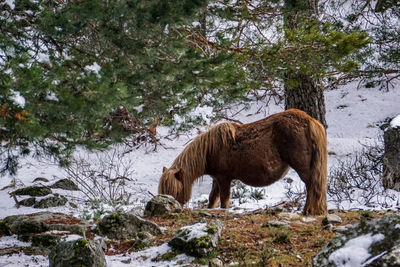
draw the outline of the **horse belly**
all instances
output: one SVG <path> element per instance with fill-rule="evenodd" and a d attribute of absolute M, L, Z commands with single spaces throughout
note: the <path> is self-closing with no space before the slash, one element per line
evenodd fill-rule
<path fill-rule="evenodd" d="M 233 166 L 235 179 L 239 179 L 246 184 L 257 187 L 266 186 L 271 184 L 282 178 L 287 172 L 289 168 L 287 163 L 281 160 L 278 155 L 270 146 L 270 150 L 264 151 L 263 152 L 257 151 L 247 150 L 243 150 L 239 153 L 233 153 L 232 161 L 231 166 Z"/>

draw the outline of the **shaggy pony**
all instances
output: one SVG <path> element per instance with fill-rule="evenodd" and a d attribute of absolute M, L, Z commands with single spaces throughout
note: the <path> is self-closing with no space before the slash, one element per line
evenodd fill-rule
<path fill-rule="evenodd" d="M 215 208 L 219 199 L 221 208 L 229 208 L 231 181 L 239 180 L 248 185 L 258 187 L 270 185 L 285 176 L 290 167 L 296 171 L 306 186 L 307 197 L 304 209 L 304 214 L 317 215 L 327 213 L 326 195 L 327 191 L 327 144 L 325 130 L 319 122 L 300 110 L 292 109 L 286 111 L 272 115 L 264 119 L 243 125 L 228 122 L 220 124 L 201 134 L 192 141 L 174 161 L 169 169 L 164 167 L 158 188 L 159 194 L 167 194 L 172 196 L 182 204 L 186 203 L 190 198 L 194 181 L 204 175 L 210 175 L 213 179 L 212 189 L 209 196 L 208 208 Z"/>

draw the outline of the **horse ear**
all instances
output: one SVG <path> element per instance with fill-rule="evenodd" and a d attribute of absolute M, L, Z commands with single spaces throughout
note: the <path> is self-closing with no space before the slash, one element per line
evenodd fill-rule
<path fill-rule="evenodd" d="M 175 174 L 175 178 L 180 181 L 183 181 L 184 171 L 183 167 L 182 169 L 181 167 Z"/>
<path fill-rule="evenodd" d="M 164 165 L 162 172 L 163 173 L 167 171 L 167 169 Z"/>

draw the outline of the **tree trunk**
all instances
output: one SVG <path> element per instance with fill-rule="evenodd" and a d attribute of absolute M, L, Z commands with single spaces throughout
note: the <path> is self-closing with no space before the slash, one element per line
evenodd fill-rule
<path fill-rule="evenodd" d="M 322 86 L 318 85 L 318 81 L 314 80 L 307 74 L 289 72 L 286 76 L 284 84 L 285 96 L 285 109 L 296 108 L 304 111 L 311 116 L 316 119 L 327 129 L 327 125 L 325 115 L 326 114 L 324 96 Z M 304 23 L 312 20 L 317 11 L 318 0 L 285 0 L 285 11 L 284 20 L 285 26 L 289 29 L 296 29 L 300 23 Z"/>
<path fill-rule="evenodd" d="M 314 81 L 308 76 L 299 74 L 289 78 L 297 81 L 298 85 L 289 88 L 285 83 L 285 109 L 296 108 L 304 111 L 312 117 L 316 119 L 327 129 L 327 125 L 325 117 L 326 111 L 325 107 L 325 103 L 323 91 L 318 84 Z"/>

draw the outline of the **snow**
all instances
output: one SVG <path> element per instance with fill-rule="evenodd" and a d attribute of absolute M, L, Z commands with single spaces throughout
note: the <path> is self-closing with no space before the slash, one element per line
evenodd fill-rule
<path fill-rule="evenodd" d="M 12 94 L 10 97 L 10 98 L 14 103 L 22 108 L 26 107 L 25 106 L 25 102 L 26 104 L 25 98 L 19 93 L 21 92 L 11 90 Z"/>
<path fill-rule="evenodd" d="M 12 247 L 27 247 L 31 246 L 31 243 L 29 242 L 25 242 L 18 240 L 16 235 L 11 235 L 13 236 L 6 236 L 0 237 L 0 249 L 2 249 Z"/>
<path fill-rule="evenodd" d="M 396 128 L 400 127 L 400 115 L 397 115 L 396 117 L 391 120 L 390 125 L 392 128 Z"/>
<path fill-rule="evenodd" d="M 202 237 L 206 234 L 208 234 L 205 232 L 207 225 L 207 223 L 197 223 L 195 224 L 186 226 L 181 228 L 181 230 L 189 230 L 189 232 L 186 239 L 187 240 L 197 239 Z"/>
<path fill-rule="evenodd" d="M 5 3 L 8 4 L 11 9 L 14 9 L 15 7 L 15 0 L 5 0 Z"/>
<path fill-rule="evenodd" d="M 335 166 L 337 159 L 343 159 L 352 155 L 365 144 L 380 143 L 379 136 L 383 134 L 378 125 L 388 117 L 393 117 L 399 114 L 400 92 L 398 87 L 387 92 L 372 88 L 358 88 L 358 83 L 352 83 L 338 89 L 325 92 L 326 106 L 326 116 L 329 127 L 327 131 L 329 157 L 328 162 L 329 168 Z M 162 143 L 154 153 L 152 145 L 144 146 L 125 155 L 131 163 L 131 167 L 134 171 L 130 177 L 131 182 L 127 184 L 127 191 L 132 194 L 131 205 L 120 207 L 126 210 L 143 207 L 150 198 L 157 193 L 158 183 L 163 166 L 169 167 L 183 149 L 198 133 L 197 129 L 173 139 L 163 137 L 168 135 L 170 129 L 165 127 L 157 127 L 157 134 Z M 286 177 L 293 180 L 290 184 L 283 179 L 267 187 L 261 188 L 265 190 L 264 198 L 258 200 L 250 198 L 240 205 L 238 199 L 232 199 L 230 211 L 241 212 L 268 207 L 287 200 L 286 190 L 289 185 L 294 191 L 301 192 L 305 187 L 294 170 L 290 170 Z M 21 167 L 16 177 L 1 177 L 0 182 L 0 189 L 11 184 L 11 178 L 15 178 L 19 187 L 33 185 L 33 180 L 37 177 L 46 177 L 50 182 L 40 184 L 49 185 L 62 178 L 67 177 L 65 171 L 49 161 L 32 158 L 27 158 L 21 161 Z M 157 247 L 153 247 L 143 251 L 123 255 L 105 256 L 109 266 L 176 266 L 183 262 L 189 263 L 194 259 L 184 255 L 179 255 L 170 262 L 152 262 L 153 258 L 170 250 L 168 244 Z M 231 110 L 227 111 L 226 116 L 245 123 L 252 122 L 283 110 L 284 106 L 265 99 L 253 102 L 248 108 L 241 104 L 233 105 Z M 87 206 L 83 200 L 85 196 L 82 192 L 72 191 L 54 190 L 54 192 L 64 195 L 77 205 L 76 209 L 69 206 L 45 209 L 52 212 L 60 212 L 83 218 L 84 214 L 93 214 L 97 211 Z M 16 208 L 14 199 L 8 194 L 16 188 L 8 188 L 0 191 L 0 219 L 10 215 L 34 213 L 45 210 L 26 207 Z M 48 266 L 47 258 L 38 256 L 33 257 L 21 254 L 0 257 L 0 266 Z M 190 208 L 196 207 L 200 201 L 207 201 L 212 182 L 211 177 L 205 176 L 195 183 L 191 200 L 185 207 Z M 389 191 L 394 198 L 385 200 L 387 205 L 383 206 L 377 205 L 373 209 L 394 209 L 398 207 L 400 198 L 400 192 Z M 342 201 L 339 208 L 348 209 L 371 209 L 373 208 L 356 202 Z M 378 238 L 372 236 L 364 243 L 357 261 L 362 262 L 368 254 L 365 244 Z M 207 119 L 212 111 L 206 107 L 195 109 L 195 114 Z M 328 199 L 328 208 L 338 208 L 335 203 Z M 4 239 L 0 239 L 0 244 L 7 246 L 12 244 Z M 101 209 L 112 210 L 111 206 L 103 205 Z M 347 256 L 348 250 L 343 250 L 343 257 Z M 77 153 L 88 153 L 82 149 Z M 358 192 L 352 193 L 356 199 Z M 17 196 L 20 201 L 22 197 Z"/>
<path fill-rule="evenodd" d="M 377 234 L 373 235 L 369 232 L 368 234 L 359 236 L 348 241 L 346 243 L 343 247 L 332 253 L 329 257 L 329 261 L 335 263 L 337 267 L 355 267 L 362 266 L 371 255 L 369 254 L 368 250 L 371 245 L 376 242 L 383 240 L 386 237 L 382 234 Z"/>
<path fill-rule="evenodd" d="M 111 267 L 128 266 L 139 266 L 144 267 L 163 266 L 167 267 L 187 265 L 195 259 L 193 257 L 189 257 L 184 254 L 177 255 L 175 258 L 170 261 L 161 261 L 153 262 L 152 259 L 172 251 L 171 247 L 169 247 L 167 243 L 157 247 L 151 247 L 145 250 L 135 253 L 131 253 L 124 256 L 116 255 L 118 256 L 107 256 L 107 266 Z M 129 263 L 129 265 L 120 262 L 122 261 Z"/>
<path fill-rule="evenodd" d="M 101 68 L 101 66 L 96 62 L 95 61 L 92 65 L 88 65 L 84 67 L 85 70 L 89 72 L 93 72 L 97 74 L 98 74 Z"/>

